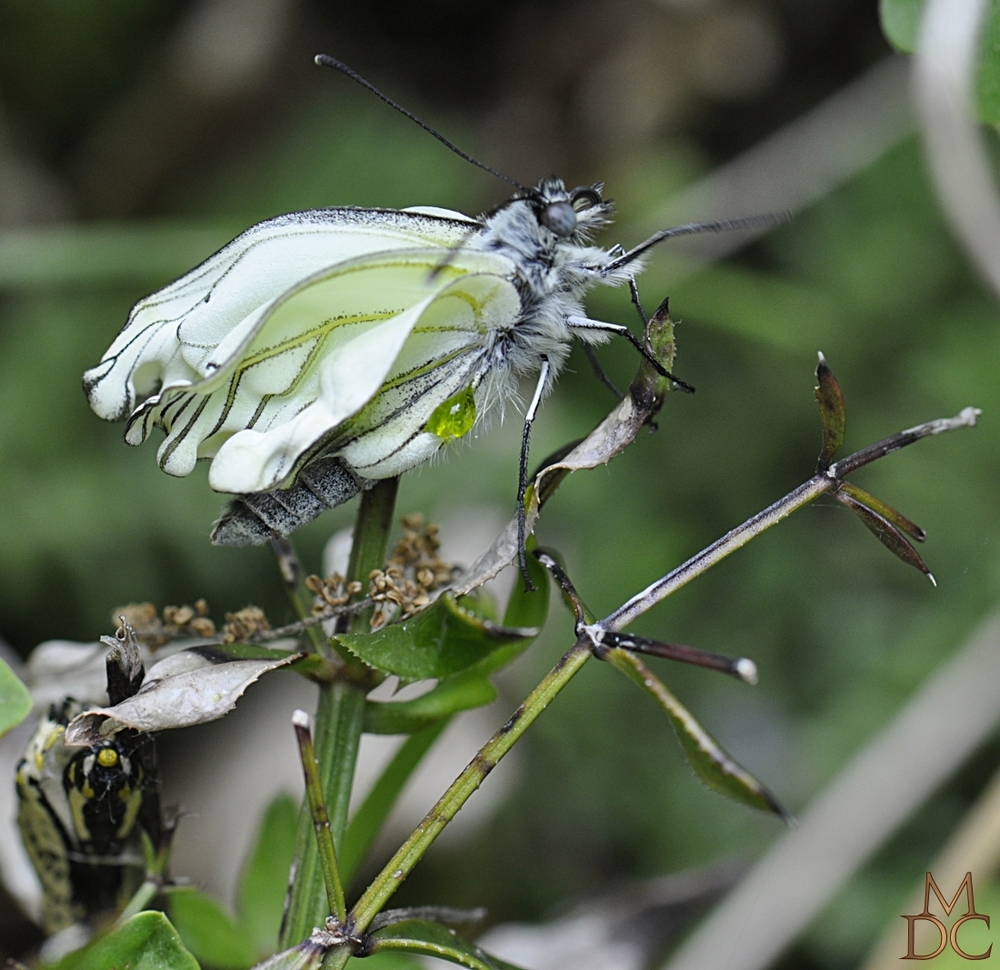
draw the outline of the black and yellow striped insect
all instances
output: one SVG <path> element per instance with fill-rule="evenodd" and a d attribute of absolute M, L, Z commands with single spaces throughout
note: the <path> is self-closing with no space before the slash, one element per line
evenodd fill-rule
<path fill-rule="evenodd" d="M 43 889 L 42 926 L 49 935 L 102 912 L 120 909 L 142 883 L 145 871 L 141 831 L 158 847 L 162 835 L 154 743 L 150 736 L 126 730 L 89 747 L 68 747 L 64 741 L 65 727 L 82 706 L 69 697 L 41 719 L 16 770 L 16 786 L 19 798 L 18 826 L 27 851 Z M 115 660 L 109 656 L 109 693 L 122 694 L 112 685 Z"/>

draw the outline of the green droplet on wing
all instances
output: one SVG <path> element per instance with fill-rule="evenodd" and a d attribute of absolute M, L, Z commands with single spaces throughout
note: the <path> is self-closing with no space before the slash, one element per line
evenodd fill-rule
<path fill-rule="evenodd" d="M 476 407 L 473 388 L 468 387 L 444 401 L 432 413 L 425 426 L 425 430 L 445 440 L 461 438 L 473 427 L 476 417 Z"/>

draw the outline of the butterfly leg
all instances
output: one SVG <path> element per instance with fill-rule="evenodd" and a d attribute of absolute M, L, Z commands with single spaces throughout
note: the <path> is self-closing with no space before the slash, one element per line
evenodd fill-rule
<path fill-rule="evenodd" d="M 567 318 L 567 322 L 571 330 L 578 331 L 590 330 L 611 333 L 621 336 L 628 340 L 648 363 L 662 376 L 668 378 L 679 389 L 689 393 L 694 393 L 694 387 L 666 371 L 663 367 L 650 352 L 626 326 L 602 321 L 589 320 L 589 318 L 572 315 Z"/>
<path fill-rule="evenodd" d="M 525 548 L 526 540 L 526 520 L 525 497 L 528 481 L 528 460 L 531 428 L 537 412 L 550 372 L 550 365 L 547 357 L 542 356 L 539 376 L 531 402 L 525 416 L 520 455 L 518 494 L 517 498 L 518 534 L 518 560 L 526 591 L 532 591 L 536 588 L 531 580 L 527 565 Z"/>
<path fill-rule="evenodd" d="M 623 400 L 624 395 L 613 382 L 604 370 L 590 344 L 586 343 L 582 343 L 583 350 L 588 360 L 598 379 L 609 388 L 619 401 Z"/>
<path fill-rule="evenodd" d="M 629 285 L 632 302 L 636 309 L 644 328 L 648 327 L 649 319 L 642 305 L 637 283 L 634 276 L 629 276 Z"/>

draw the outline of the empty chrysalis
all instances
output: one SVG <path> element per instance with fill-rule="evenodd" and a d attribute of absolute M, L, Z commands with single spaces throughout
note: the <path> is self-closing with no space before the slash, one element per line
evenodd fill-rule
<path fill-rule="evenodd" d="M 171 475 L 188 475 L 198 459 L 210 459 L 209 484 L 217 491 L 235 494 L 211 533 L 214 544 L 254 544 L 288 533 L 382 479 L 398 475 L 424 462 L 450 441 L 464 437 L 487 411 L 514 397 L 520 378 L 538 376 L 522 439 L 526 456 L 531 419 L 566 360 L 573 338 L 594 345 L 616 333 L 650 356 L 626 326 L 589 319 L 582 302 L 595 284 L 620 285 L 641 269 L 641 255 L 663 239 L 695 232 L 759 226 L 777 221 L 772 217 L 682 226 L 661 231 L 629 251 L 589 246 L 590 236 L 610 221 L 611 208 L 598 185 L 570 189 L 554 177 L 528 189 L 465 154 L 338 61 L 321 55 L 316 62 L 342 71 L 411 118 L 464 158 L 515 186 L 515 195 L 491 212 L 474 218 L 441 208 L 380 209 L 332 208 L 293 213 L 254 225 L 191 272 L 135 305 L 124 328 L 98 364 L 84 375 L 84 386 L 94 412 L 109 420 L 127 419 L 125 440 L 140 445 L 157 426 L 167 433 L 158 450 L 159 466 Z"/>

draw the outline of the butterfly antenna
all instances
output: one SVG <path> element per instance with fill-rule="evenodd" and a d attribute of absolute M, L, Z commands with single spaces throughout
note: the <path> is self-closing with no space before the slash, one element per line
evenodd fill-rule
<path fill-rule="evenodd" d="M 439 132 L 414 114 L 392 99 L 344 63 L 328 55 L 320 54 L 314 58 L 316 64 L 334 69 L 350 78 L 374 94 L 384 102 L 418 125 L 461 158 L 511 185 L 522 192 L 530 194 L 530 190 L 522 184 L 464 152 Z"/>
<path fill-rule="evenodd" d="M 778 212 L 749 217 L 745 218 L 686 224 L 662 230 L 656 233 L 648 239 L 611 262 L 604 268 L 605 272 L 613 271 L 629 263 L 655 245 L 664 240 L 670 238 L 707 232 L 735 231 L 763 229 L 791 222 L 792 216 L 790 212 Z"/>

